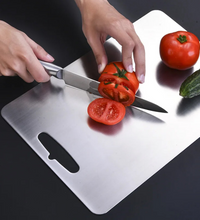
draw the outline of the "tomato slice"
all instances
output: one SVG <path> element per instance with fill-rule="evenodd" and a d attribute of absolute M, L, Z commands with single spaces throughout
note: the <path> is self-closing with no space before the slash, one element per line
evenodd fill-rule
<path fill-rule="evenodd" d="M 130 89 L 135 93 L 136 93 L 139 87 L 139 82 L 134 72 L 131 73 L 126 71 L 122 63 L 123 62 L 112 62 L 107 65 L 99 78 L 100 83 L 101 82 L 103 81 L 112 82 L 116 84 L 121 85 Z"/>
<path fill-rule="evenodd" d="M 102 123 L 108 125 L 114 125 L 118 123 L 124 118 L 126 111 L 126 110 L 123 104 L 120 103 L 106 98 L 99 98 L 97 99 L 96 99 L 90 103 L 87 110 L 90 117 L 94 120 L 100 123 Z"/>
<path fill-rule="evenodd" d="M 111 99 L 121 103 L 125 106 L 129 106 L 133 103 L 135 99 L 135 95 L 133 91 L 130 89 L 121 85 L 119 85 L 114 83 L 103 81 L 105 82 L 100 82 L 98 89 L 99 92 L 103 97 Z"/>

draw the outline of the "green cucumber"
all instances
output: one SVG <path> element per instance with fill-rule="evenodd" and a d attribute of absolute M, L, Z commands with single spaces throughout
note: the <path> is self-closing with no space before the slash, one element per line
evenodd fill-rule
<path fill-rule="evenodd" d="M 180 96 L 184 97 L 185 98 L 192 98 L 192 97 L 200 95 L 200 70 L 195 71 L 192 75 L 191 75 L 187 78 L 186 79 L 181 85 L 179 92 Z"/>

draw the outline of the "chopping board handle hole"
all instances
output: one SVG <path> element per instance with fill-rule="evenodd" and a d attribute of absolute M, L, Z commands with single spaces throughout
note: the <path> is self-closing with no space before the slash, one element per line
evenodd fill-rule
<path fill-rule="evenodd" d="M 73 158 L 58 142 L 48 134 L 44 132 L 43 132 L 39 134 L 38 137 L 39 140 L 49 153 L 49 157 L 47 157 L 51 160 L 56 160 L 66 169 L 70 172 L 73 173 L 77 173 L 79 170 L 79 166 Z"/>

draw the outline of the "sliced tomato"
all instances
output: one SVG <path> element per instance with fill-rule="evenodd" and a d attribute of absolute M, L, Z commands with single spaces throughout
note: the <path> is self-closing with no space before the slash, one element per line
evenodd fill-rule
<path fill-rule="evenodd" d="M 98 89 L 99 92 L 103 97 L 111 99 L 121 103 L 125 106 L 129 106 L 133 103 L 135 99 L 135 95 L 133 91 L 127 87 L 110 82 L 104 81 L 102 82 L 100 82 Z"/>
<path fill-rule="evenodd" d="M 91 102 L 88 107 L 88 113 L 91 118 L 96 121 L 107 125 L 114 125 L 118 123 L 124 118 L 126 111 L 126 110 L 123 104 L 120 103 L 106 98 L 98 98 Z"/>
<path fill-rule="evenodd" d="M 121 85 L 130 89 L 135 93 L 136 93 L 139 87 L 139 82 L 134 72 L 131 73 L 126 71 L 122 63 L 123 62 L 112 62 L 107 65 L 99 78 L 100 83 L 101 82 L 103 81 L 112 82 L 116 84 Z"/>

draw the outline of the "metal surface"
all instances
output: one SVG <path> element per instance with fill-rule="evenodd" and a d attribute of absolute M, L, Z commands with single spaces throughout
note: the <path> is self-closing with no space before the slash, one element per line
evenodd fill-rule
<path fill-rule="evenodd" d="M 99 82 L 90 78 L 79 75 L 74 72 L 72 72 L 67 70 L 67 66 L 63 71 L 62 67 L 60 67 L 52 63 L 48 63 L 43 61 L 40 61 L 40 62 L 44 67 L 48 73 L 50 75 L 55 77 L 59 79 L 63 79 L 65 82 L 67 84 L 76 88 L 78 88 L 98 96 L 101 96 L 98 91 Z M 167 113 L 167 111 L 159 106 L 155 104 L 145 100 L 136 96 L 135 97 L 135 101 L 130 105 L 133 106 L 138 107 L 144 109 L 160 112 Z"/>
<path fill-rule="evenodd" d="M 87 116 L 87 106 L 96 96 L 66 85 L 62 81 L 52 77 L 51 81 L 37 86 L 3 108 L 2 115 L 5 119 L 43 160 L 78 197 L 91 211 L 97 214 L 102 214 L 107 212 L 163 167 L 199 137 L 197 128 L 200 124 L 200 97 L 188 100 L 182 99 L 179 95 L 178 90 L 183 80 L 199 66 L 199 60 L 194 68 L 183 72 L 174 71 L 166 67 L 160 62 L 159 51 L 159 44 L 161 37 L 167 33 L 184 29 L 161 11 L 153 11 L 134 23 L 135 29 L 143 42 L 146 49 L 146 60 L 147 72 L 145 83 L 139 87 L 139 96 L 153 101 L 168 110 L 168 114 L 147 111 L 134 108 L 127 108 L 126 115 L 122 122 L 114 126 L 108 126 L 96 123 Z M 80 168 L 77 173 L 71 173 L 55 160 L 48 159 L 49 153 L 39 140 L 38 135 L 43 132 L 49 134 L 72 156 Z M 93 55 L 89 53 L 68 66 L 68 70 L 97 80 L 98 74 L 95 70 L 96 64 Z M 110 61 L 119 60 L 121 56 L 121 47 L 112 37 L 106 44 L 106 46 Z"/>

